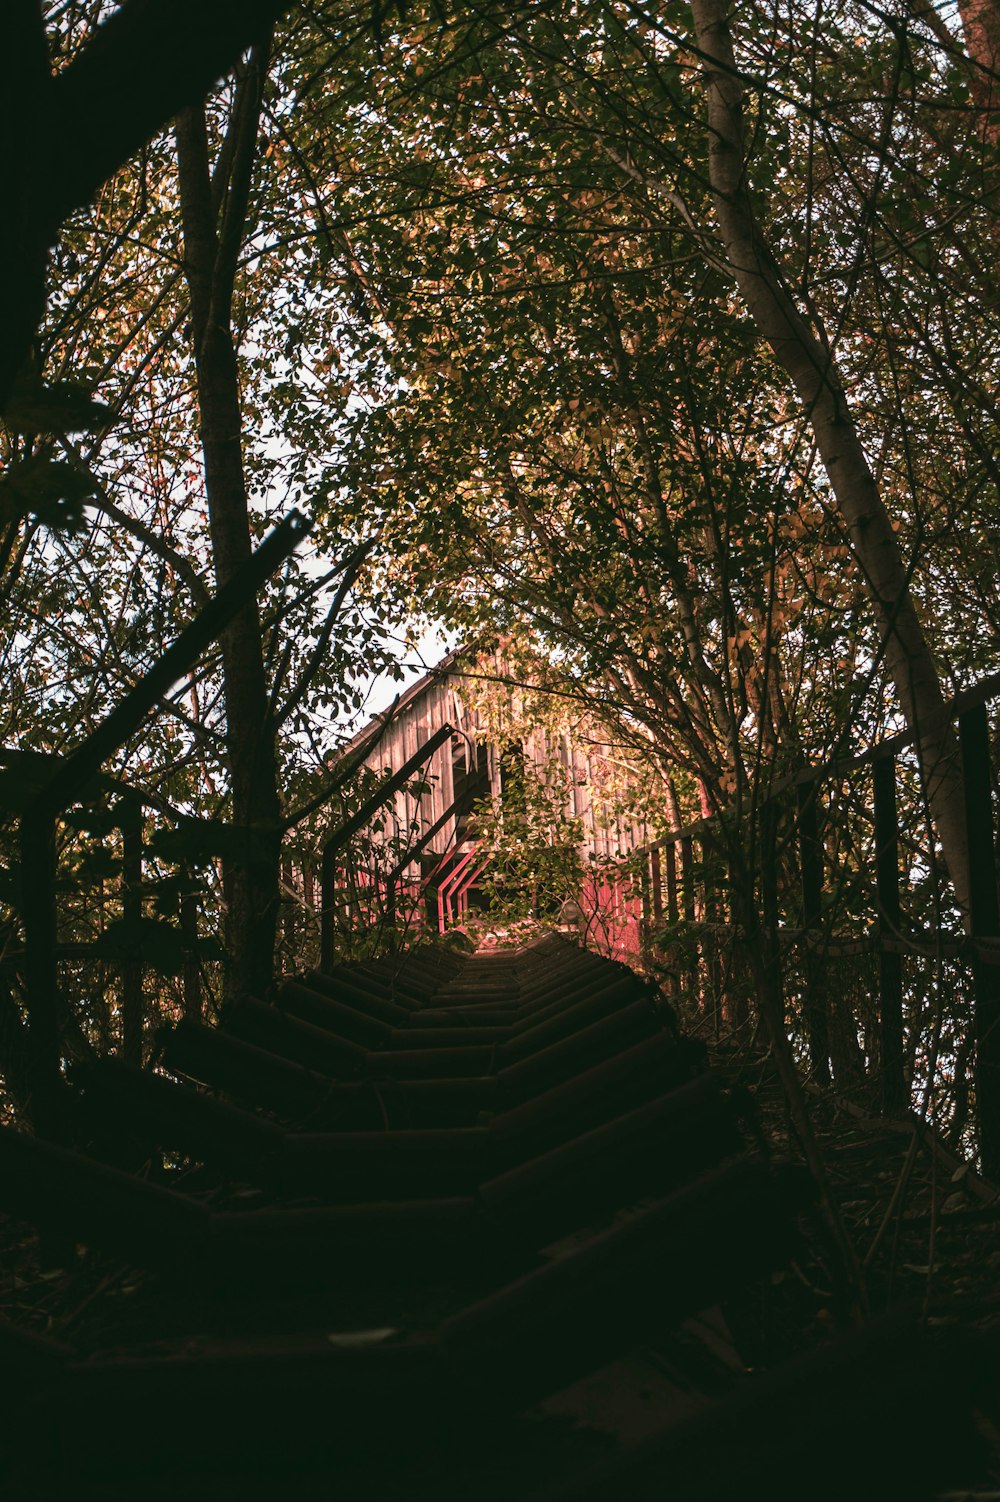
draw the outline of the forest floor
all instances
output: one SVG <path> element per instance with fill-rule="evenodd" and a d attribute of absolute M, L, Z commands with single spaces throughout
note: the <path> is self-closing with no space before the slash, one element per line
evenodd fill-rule
<path fill-rule="evenodd" d="M 851 1093 L 816 1088 L 802 1081 L 808 1112 L 828 1181 L 830 1196 L 854 1254 L 853 1276 L 861 1293 L 865 1319 L 876 1320 L 898 1310 L 920 1317 L 928 1327 L 981 1332 L 986 1347 L 1000 1342 L 1000 1189 L 979 1174 L 914 1115 L 891 1120 L 879 1116 L 876 1088 L 868 1083 Z M 819 1229 L 804 1242 L 801 1259 L 774 1275 L 747 1323 L 736 1332 L 742 1356 L 768 1368 L 801 1351 L 817 1348 L 850 1320 L 837 1293 L 839 1260 Z M 785 1090 L 769 1057 L 708 1039 L 710 1061 L 734 1083 L 749 1089 L 756 1100 L 765 1137 L 778 1160 L 805 1163 L 807 1154 L 792 1119 Z M 1000 1499 L 1000 1372 L 983 1388 L 974 1421 L 978 1453 L 955 1454 L 953 1479 L 941 1496 L 949 1501 Z"/>

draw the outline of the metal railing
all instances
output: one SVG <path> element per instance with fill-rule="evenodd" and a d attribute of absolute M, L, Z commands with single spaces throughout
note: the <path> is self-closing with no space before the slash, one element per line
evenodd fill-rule
<path fill-rule="evenodd" d="M 656 935 L 687 935 L 689 974 L 677 983 L 695 989 L 696 972 L 719 947 L 760 942 L 775 993 L 784 995 L 783 965 L 794 948 L 801 953 L 800 1007 L 813 1074 L 822 1084 L 831 1078 L 825 970 L 832 958 L 870 954 L 876 962 L 877 1063 L 883 1110 L 893 1114 L 906 1106 L 911 1092 L 905 1069 L 908 995 L 904 972 L 905 958 L 958 962 L 970 978 L 976 1063 L 974 1079 L 980 1152 L 993 1173 L 1000 1167 L 1000 919 L 994 790 L 987 703 L 1000 695 L 1000 677 L 994 676 L 954 699 L 946 712 L 957 723 L 968 845 L 969 908 L 962 928 L 957 901 L 947 901 L 954 923 L 915 923 L 907 911 L 900 868 L 901 756 L 915 744 L 915 734 L 903 732 L 863 753 L 801 770 L 774 786 L 756 809 L 754 846 L 743 854 L 753 887 L 760 932 L 751 936 L 737 916 L 747 904 L 738 900 L 725 854 L 739 835 L 723 816 L 699 821 L 632 850 L 590 881 L 583 898 L 584 923 L 592 943 L 623 958 L 638 958 Z M 831 826 L 826 790 L 860 776 L 870 779 L 856 822 L 867 826 L 873 870 L 853 873 L 867 888 L 867 916 L 850 932 L 832 931 L 830 924 L 840 873 L 825 844 Z M 941 869 L 930 833 L 921 848 L 909 848 L 910 864 L 933 873 Z"/>
<path fill-rule="evenodd" d="M 417 748 L 399 769 L 381 781 L 360 806 L 328 835 L 322 848 L 320 878 L 320 968 L 330 970 L 337 957 L 338 921 L 347 908 L 356 908 L 352 931 L 363 929 L 372 933 L 378 926 L 395 934 L 434 921 L 439 932 L 443 933 L 464 913 L 471 888 L 486 866 L 481 850 L 475 862 L 476 843 L 465 838 L 452 840 L 443 851 L 427 851 L 450 823 L 457 830 L 483 794 L 483 788 L 475 780 L 401 852 L 389 868 L 364 870 L 349 851 L 350 844 L 432 759 L 436 752 L 456 734 L 451 724 L 445 723 Z M 414 795 L 418 808 L 426 787 Z M 420 872 L 415 879 L 406 875 L 416 866 Z M 348 779 L 340 777 L 338 787 Z"/>
<path fill-rule="evenodd" d="M 33 1124 L 38 1135 L 59 1136 L 61 1125 L 61 1013 L 58 979 L 56 830 L 61 815 L 74 805 L 87 802 L 110 785 L 100 772 L 107 760 L 131 738 L 164 695 L 190 671 L 238 613 L 288 557 L 309 530 L 309 523 L 294 510 L 279 524 L 107 716 L 68 756 L 57 761 L 17 809 L 21 912 L 24 936 L 24 973 L 27 1002 L 27 1067 Z M 110 780 L 122 793 L 117 823 L 123 834 L 124 905 L 133 918 L 141 911 L 143 793 Z M 126 963 L 122 978 L 123 1044 L 125 1056 L 137 1061 L 141 1050 L 142 1006 L 140 962 L 138 956 Z"/>
<path fill-rule="evenodd" d="M 383 780 L 361 806 L 328 835 L 323 845 L 321 861 L 321 929 L 320 960 L 321 968 L 328 969 L 332 966 L 336 947 L 336 926 L 338 878 L 339 873 L 338 858 L 354 837 L 366 827 L 383 807 L 414 778 L 445 742 L 450 741 L 453 731 L 450 724 L 445 723 L 410 756 L 399 769 Z M 399 869 L 392 874 L 389 885 L 394 893 L 404 869 L 413 859 L 412 853 L 404 859 Z M 391 907 L 395 899 L 390 896 L 387 901 Z"/>

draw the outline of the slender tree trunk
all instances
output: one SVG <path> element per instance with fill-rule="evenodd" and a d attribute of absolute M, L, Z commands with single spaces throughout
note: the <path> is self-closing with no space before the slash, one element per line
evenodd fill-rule
<path fill-rule="evenodd" d="M 994 145 L 1000 137 L 1000 0 L 959 0 L 958 6 L 967 53 L 972 65 L 970 72 L 970 87 L 974 102 L 982 114 L 982 128 L 984 139 Z"/>
<path fill-rule="evenodd" d="M 728 0 L 692 0 L 692 16 L 704 65 L 708 104 L 710 181 L 721 233 L 736 283 L 760 333 L 791 380 L 812 427 L 818 449 L 865 580 L 885 649 L 886 662 L 908 725 L 915 733 L 927 796 L 954 889 L 963 911 L 968 912 L 967 846 L 961 774 L 955 737 L 946 715 L 938 672 L 911 599 L 906 565 L 855 426 L 835 362 L 796 307 L 782 272 L 754 217 L 747 180 L 744 144 L 743 99 L 730 32 Z"/>
<path fill-rule="evenodd" d="M 189 108 L 177 119 L 176 134 L 186 277 L 189 288 L 207 502 L 216 581 L 222 587 L 252 552 L 244 465 L 238 367 L 231 318 L 235 270 L 245 217 L 264 66 L 259 56 L 238 89 L 231 129 L 235 134 L 231 180 L 219 213 L 213 200 L 204 107 Z M 280 817 L 274 725 L 267 692 L 258 609 L 255 601 L 244 608 L 222 637 L 222 647 L 233 821 L 251 832 L 245 859 L 229 870 L 231 988 L 264 991 L 272 979 L 279 892 Z"/>

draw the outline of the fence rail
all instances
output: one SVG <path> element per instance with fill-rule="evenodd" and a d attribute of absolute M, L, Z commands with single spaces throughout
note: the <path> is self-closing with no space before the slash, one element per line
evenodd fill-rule
<path fill-rule="evenodd" d="M 957 916 L 954 927 L 909 923 L 901 875 L 901 755 L 916 742 L 913 733 L 902 733 L 858 755 L 802 770 L 778 782 L 756 808 L 755 833 L 748 856 L 766 961 L 782 994 L 789 953 L 798 945 L 805 965 L 798 996 L 814 1072 L 821 1082 L 830 1079 L 829 1007 L 821 1005 L 829 960 L 871 954 L 877 962 L 878 1065 L 884 1111 L 894 1114 L 908 1105 L 911 1087 L 906 1075 L 906 959 L 956 962 L 967 972 L 971 987 L 975 1067 L 974 1080 L 979 1150 L 992 1173 L 1000 1167 L 1000 902 L 997 879 L 996 819 L 987 704 L 1000 694 L 1000 674 L 956 697 L 947 711 L 957 722 L 968 839 L 969 911 L 962 916 L 952 893 L 945 905 Z M 622 958 L 642 959 L 658 932 L 669 950 L 671 932 L 733 946 L 749 941 L 745 926 L 733 920 L 739 905 L 724 855 L 739 835 L 723 816 L 693 823 L 628 852 L 615 867 L 585 882 L 583 908 L 591 943 Z M 859 774 L 871 779 L 861 822 L 867 821 L 872 871 L 863 873 L 871 893 L 863 932 L 834 932 L 824 922 L 839 872 L 824 843 L 832 821 L 823 797 L 827 786 L 856 780 Z M 938 870 L 931 836 L 923 848 L 907 851 L 930 872 Z M 793 906 L 797 921 L 787 921 L 787 910 Z"/>
<path fill-rule="evenodd" d="M 38 1135 L 56 1137 L 62 1134 L 61 1020 L 58 978 L 59 949 L 57 927 L 57 821 L 69 809 L 114 786 L 122 792 L 112 820 L 123 833 L 123 903 L 126 917 L 134 922 L 141 914 L 143 793 L 101 775 L 102 766 L 135 733 L 166 692 L 195 666 L 203 654 L 305 536 L 310 526 L 300 514 L 292 510 L 92 732 L 67 757 L 54 760 L 17 812 L 21 912 L 24 934 L 24 972 L 27 1001 L 27 1075 L 33 1124 Z M 127 1060 L 139 1062 L 142 1032 L 142 959 L 136 955 L 125 960 L 122 976 L 123 1053 Z"/>

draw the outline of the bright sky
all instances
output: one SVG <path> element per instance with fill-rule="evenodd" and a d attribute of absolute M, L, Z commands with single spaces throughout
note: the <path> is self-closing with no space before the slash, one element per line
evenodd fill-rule
<path fill-rule="evenodd" d="M 402 640 L 398 644 L 398 659 L 406 674 L 405 678 L 398 681 L 387 675 L 373 677 L 367 686 L 368 700 L 366 711 L 369 718 L 387 708 L 396 696 L 407 688 L 411 682 L 432 667 L 457 644 L 456 634 L 446 632 L 442 626 L 438 626 L 423 634 L 414 648 L 408 648 Z"/>

